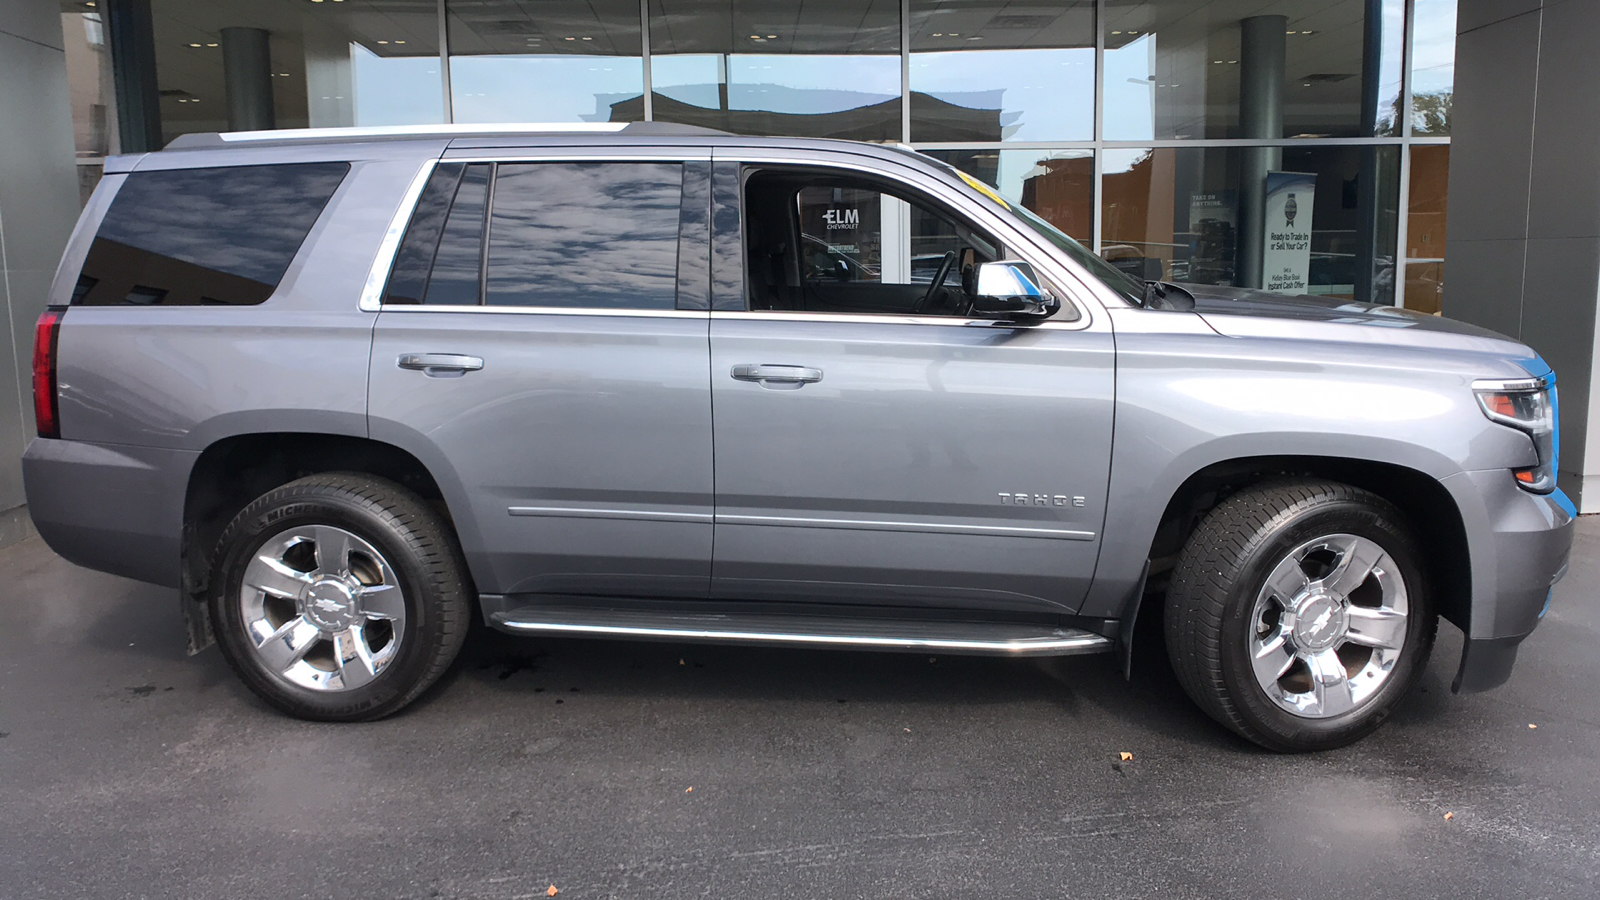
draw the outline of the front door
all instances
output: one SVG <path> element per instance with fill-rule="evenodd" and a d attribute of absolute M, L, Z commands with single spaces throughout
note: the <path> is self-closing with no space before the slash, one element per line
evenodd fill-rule
<path fill-rule="evenodd" d="M 1110 455 L 1114 375 L 1112 335 L 1080 310 L 1074 320 L 1009 326 L 969 316 L 971 265 L 1016 254 L 954 212 L 910 188 L 900 195 L 893 179 L 777 166 L 744 167 L 735 192 L 718 161 L 718 241 L 743 234 L 739 253 L 718 248 L 718 265 L 737 259 L 745 268 L 746 310 L 712 312 L 711 363 L 716 469 L 716 524 L 712 590 L 716 597 L 1070 612 L 1082 600 L 1092 576 L 1104 517 Z M 738 197 L 743 228 L 729 230 L 726 204 Z M 810 207 L 831 195 L 841 206 L 818 215 Z M 814 221 L 855 224 L 815 233 Z M 908 212 L 898 230 L 891 220 L 896 207 Z M 717 271 L 718 291 L 734 281 Z M 1058 319 L 1074 318 L 1070 302 Z"/>
<path fill-rule="evenodd" d="M 435 169 L 400 249 L 375 331 L 371 361 L 369 416 L 373 437 L 412 450 L 439 476 L 480 591 L 492 594 L 564 594 L 705 597 L 708 591 L 712 528 L 711 409 L 707 372 L 706 245 L 709 163 L 678 160 L 446 160 Z"/>

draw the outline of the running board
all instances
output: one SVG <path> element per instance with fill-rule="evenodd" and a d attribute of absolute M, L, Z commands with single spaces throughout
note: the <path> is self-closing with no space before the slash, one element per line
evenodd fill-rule
<path fill-rule="evenodd" d="M 758 644 L 800 647 L 820 647 L 996 656 L 1059 656 L 1098 653 L 1114 649 L 1110 639 L 1084 630 L 1046 625 L 756 614 L 733 614 L 542 605 L 491 612 L 488 623 L 509 633 L 730 644 Z"/>

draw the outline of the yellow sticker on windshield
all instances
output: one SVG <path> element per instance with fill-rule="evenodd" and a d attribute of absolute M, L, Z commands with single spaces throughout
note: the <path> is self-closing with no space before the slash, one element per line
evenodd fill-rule
<path fill-rule="evenodd" d="M 956 170 L 956 174 L 968 185 L 996 202 L 1009 212 L 1010 206 L 994 189 L 960 170 Z"/>

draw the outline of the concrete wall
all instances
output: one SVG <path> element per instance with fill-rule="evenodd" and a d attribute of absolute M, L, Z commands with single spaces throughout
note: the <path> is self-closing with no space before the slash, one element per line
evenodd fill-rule
<path fill-rule="evenodd" d="M 1557 372 L 1562 406 L 1561 485 L 1585 512 L 1600 512 L 1600 393 L 1596 388 L 1597 303 L 1600 297 L 1600 121 L 1595 105 L 1600 93 L 1600 58 L 1593 41 L 1600 32 L 1600 4 L 1590 0 L 1459 0 L 1443 314 L 1518 337 L 1536 349 Z"/>
<path fill-rule="evenodd" d="M 0 343 L 0 546 L 21 538 L 28 530 L 21 480 L 20 456 L 34 433 L 31 394 L 31 352 L 33 324 L 44 307 L 47 290 L 79 209 L 72 126 L 59 2 L 52 0 L 3 0 L 0 4 L 0 310 L 5 317 Z"/>

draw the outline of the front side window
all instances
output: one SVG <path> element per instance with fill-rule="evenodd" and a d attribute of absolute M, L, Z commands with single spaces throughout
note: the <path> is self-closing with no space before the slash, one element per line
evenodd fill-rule
<path fill-rule="evenodd" d="M 976 265 L 1001 258 L 1000 244 L 943 208 L 876 182 L 827 172 L 772 170 L 755 171 L 746 181 L 744 197 L 748 302 L 751 309 L 807 312 L 961 316 L 970 314 Z"/>
<path fill-rule="evenodd" d="M 398 254 L 384 299 L 387 304 L 470 305 L 566 308 L 671 309 L 676 306 L 681 207 L 684 203 L 682 163 L 540 162 L 536 163 L 440 163 L 424 189 Z"/>
<path fill-rule="evenodd" d="M 79 305 L 250 305 L 262 303 L 273 293 L 319 216 L 350 168 L 348 163 L 334 162 L 136 172 L 129 175 L 109 207 L 89 251 L 72 299 Z"/>

